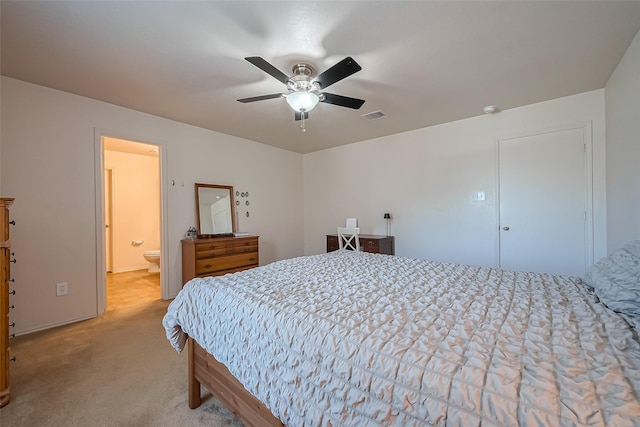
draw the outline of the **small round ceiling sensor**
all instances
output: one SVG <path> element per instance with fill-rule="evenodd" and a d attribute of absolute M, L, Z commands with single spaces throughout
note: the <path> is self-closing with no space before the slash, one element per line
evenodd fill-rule
<path fill-rule="evenodd" d="M 486 114 L 493 114 L 497 112 L 498 110 L 496 106 L 494 105 L 489 105 L 484 107 L 483 108 L 483 112 Z"/>

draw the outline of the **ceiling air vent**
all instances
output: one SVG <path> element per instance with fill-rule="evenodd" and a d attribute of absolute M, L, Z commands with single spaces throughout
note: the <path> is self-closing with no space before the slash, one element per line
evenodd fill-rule
<path fill-rule="evenodd" d="M 370 120 L 374 120 L 382 118 L 386 116 L 382 111 L 376 111 L 369 113 L 362 115 L 362 117 L 363 117 Z"/>

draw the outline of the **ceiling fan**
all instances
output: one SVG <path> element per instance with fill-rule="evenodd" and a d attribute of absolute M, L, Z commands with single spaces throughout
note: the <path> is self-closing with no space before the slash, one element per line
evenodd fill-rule
<path fill-rule="evenodd" d="M 295 112 L 295 120 L 302 120 L 302 128 L 305 132 L 304 122 L 309 116 L 309 112 L 320 102 L 341 106 L 354 109 L 358 109 L 364 104 L 364 100 L 334 94 L 322 91 L 327 87 L 361 70 L 361 66 L 351 57 L 347 57 L 312 79 L 314 70 L 310 65 L 303 63 L 297 63 L 292 68 L 293 75 L 289 77 L 261 57 L 254 56 L 244 58 L 249 62 L 286 85 L 287 93 L 277 93 L 247 98 L 238 99 L 239 102 L 246 103 L 284 97 Z"/>

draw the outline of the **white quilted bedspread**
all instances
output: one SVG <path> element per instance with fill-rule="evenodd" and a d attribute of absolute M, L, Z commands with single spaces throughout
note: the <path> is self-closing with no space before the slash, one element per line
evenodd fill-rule
<path fill-rule="evenodd" d="M 172 345 L 181 352 L 187 334 L 225 365 L 241 383 L 288 426 L 412 426 L 416 425 L 479 426 L 640 426 L 640 342 L 623 318 L 603 306 L 580 279 L 500 270 L 341 250 L 331 253 L 286 260 L 236 274 L 190 281 L 170 305 L 163 322 Z"/>

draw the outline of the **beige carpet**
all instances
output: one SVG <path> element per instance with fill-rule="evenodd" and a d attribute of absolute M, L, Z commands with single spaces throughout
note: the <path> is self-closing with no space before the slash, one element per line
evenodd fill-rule
<path fill-rule="evenodd" d="M 167 342 L 161 321 L 169 302 L 152 297 L 151 301 L 142 298 L 130 304 L 113 307 L 99 318 L 17 337 L 11 341 L 12 354 L 18 358 L 11 366 L 11 402 L 0 410 L 0 426 L 7 426 L 195 426 L 243 426 L 240 422 L 215 399 L 208 397 L 198 409 L 189 410 L 187 400 L 187 364 L 186 351 L 179 355 Z"/>

